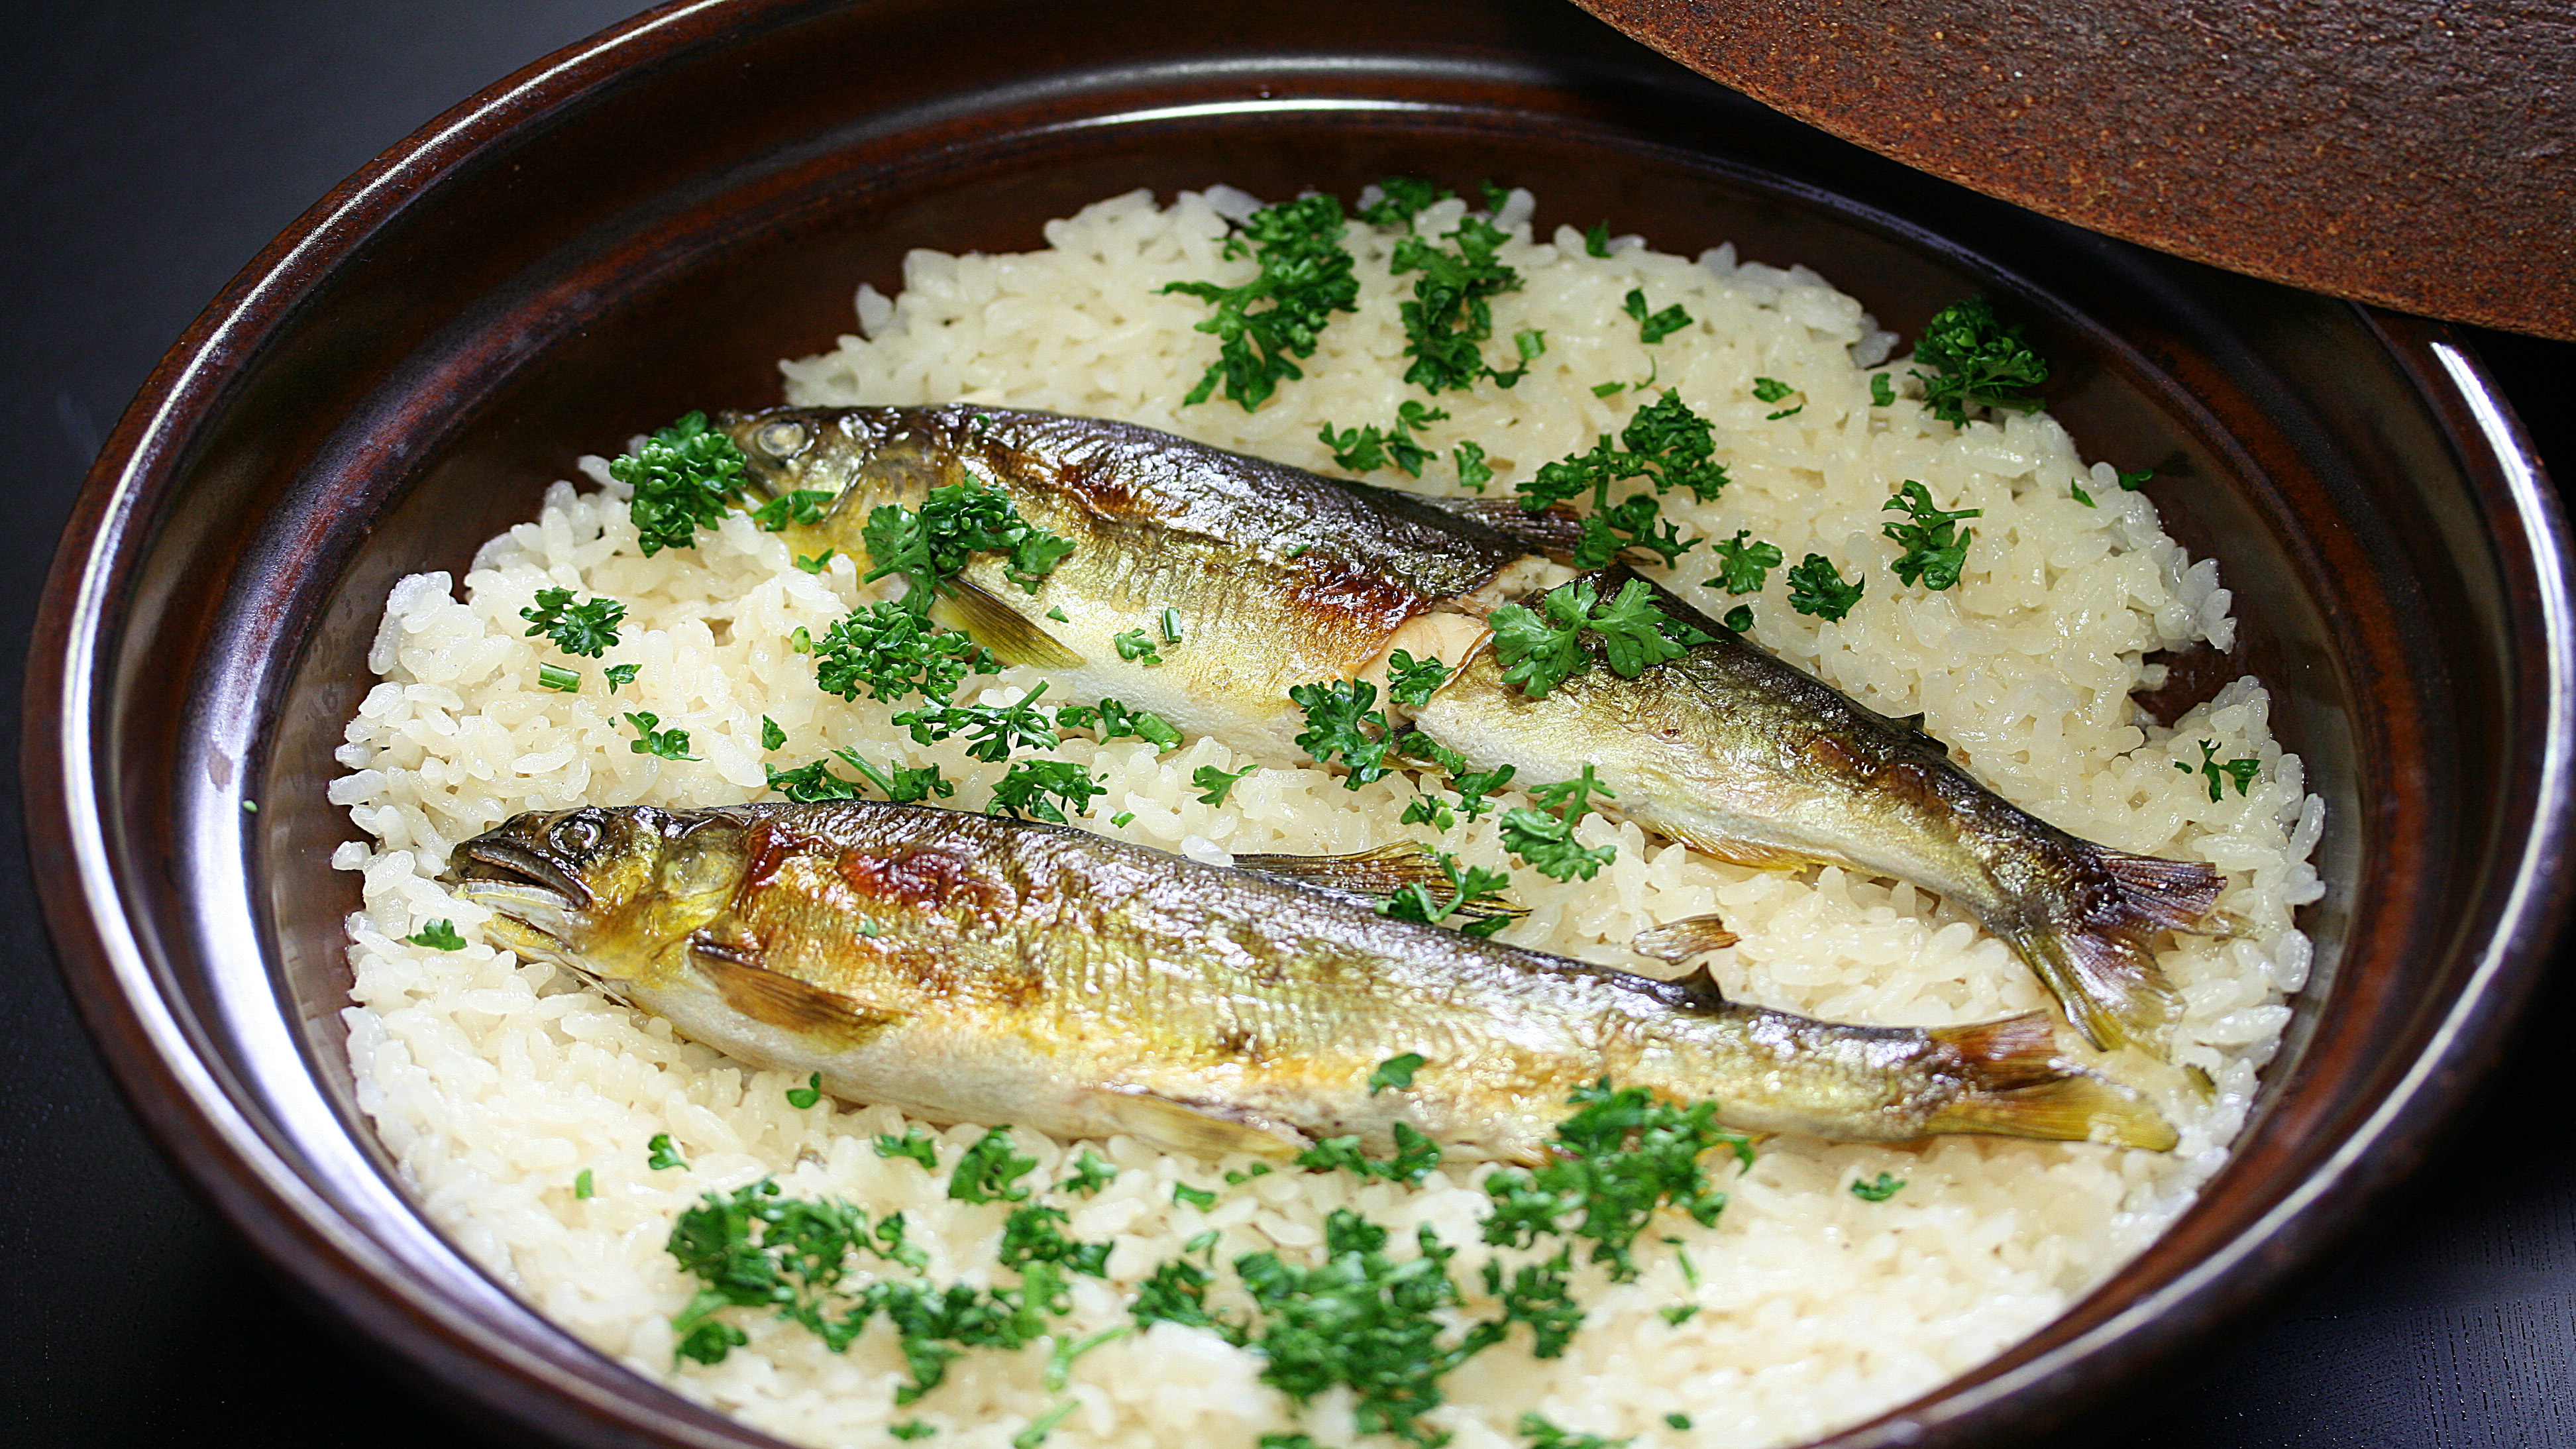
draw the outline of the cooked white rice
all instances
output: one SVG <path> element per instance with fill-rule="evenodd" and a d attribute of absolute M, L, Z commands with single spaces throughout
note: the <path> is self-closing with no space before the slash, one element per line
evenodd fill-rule
<path fill-rule="evenodd" d="M 2212 862 L 2241 935 L 2181 941 L 2162 958 L 2189 1005 L 2175 1056 L 2215 1090 L 2129 1057 L 2111 1067 L 2157 1087 L 2184 1134 L 2171 1154 L 1965 1137 L 1903 1147 L 1773 1139 L 1744 1173 L 1717 1169 L 1732 1199 L 1713 1230 L 1673 1219 L 1700 1273 L 1696 1288 L 1660 1246 L 1635 1284 L 1585 1283 L 1589 1318 L 1563 1358 L 1532 1361 L 1524 1333 L 1459 1370 L 1433 1423 L 1466 1449 L 1516 1444 L 1520 1414 L 1644 1444 L 1773 1445 L 1827 1433 L 1933 1388 L 2045 1324 L 2164 1229 L 2224 1158 L 2310 960 L 2291 909 L 2315 897 L 2320 806 L 2268 732 L 2265 690 L 2244 679 L 2168 731 L 2139 717 L 2146 652 L 2230 638 L 2229 594 L 2161 532 L 2155 510 L 2042 414 L 1950 427 L 1909 400 L 1873 408 L 1868 384 L 1894 340 L 1820 277 L 1714 251 L 1690 260 L 1623 238 L 1600 260 L 1571 229 L 1533 236 L 1526 192 L 1500 213 L 1524 287 L 1495 300 L 1496 338 L 1541 328 L 1548 348 L 1517 388 L 1444 395 L 1431 443 L 1480 440 L 1499 471 L 1493 491 L 1621 426 L 1637 395 L 1594 396 L 1595 383 L 1655 378 L 1714 421 L 1733 484 L 1717 504 L 1679 508 L 1688 530 L 1828 555 L 1868 593 L 1839 623 L 1793 613 L 1778 575 L 1753 604 L 1758 641 L 1886 714 L 1915 713 L 1993 788 L 2071 831 L 2121 849 Z M 594 457 L 527 522 L 485 544 L 464 580 L 419 574 L 393 589 L 332 796 L 370 837 L 333 861 L 365 876 L 365 909 L 349 919 L 356 1005 L 345 1014 L 361 1099 L 428 1217 L 527 1302 L 636 1371 L 800 1443 L 882 1445 L 889 1424 L 920 1418 L 947 1444 L 1001 1449 L 1049 1405 L 1042 1350 L 968 1353 L 918 1405 L 894 1406 L 903 1366 L 882 1320 L 842 1356 L 795 1327 L 743 1314 L 752 1342 L 719 1366 L 674 1365 L 671 1319 L 694 1289 L 662 1247 L 674 1216 L 706 1193 L 774 1176 L 787 1191 L 905 1212 L 937 1278 L 990 1282 L 1001 1208 L 944 1199 L 944 1166 L 981 1128 L 945 1130 L 942 1177 L 872 1153 L 869 1137 L 904 1125 L 890 1108 L 789 1105 L 793 1077 L 752 1071 L 477 938 L 484 914 L 435 883 L 453 845 L 520 811 L 596 803 L 717 804 L 761 797 L 764 761 L 799 765 L 837 744 L 945 768 L 975 809 L 1000 769 L 902 741 L 883 707 L 823 696 L 788 641 L 870 597 L 848 557 L 811 576 L 739 515 L 687 550 L 640 557 L 620 486 Z M 859 291 L 860 336 L 785 368 L 789 400 L 820 405 L 968 400 L 1125 419 L 1312 469 L 1333 467 L 1318 426 L 1389 422 L 1407 397 L 1387 236 L 1353 225 L 1363 299 L 1261 411 L 1180 402 L 1215 352 L 1201 301 L 1157 293 L 1171 279 L 1250 277 L 1219 248 L 1252 199 L 1221 189 L 1160 206 L 1140 191 L 1048 224 L 1049 250 L 1018 256 L 911 254 L 899 298 Z M 1730 867 L 1595 817 L 1581 837 L 1620 851 L 1592 884 L 1517 874 L 1530 914 L 1505 939 L 1669 976 L 1624 945 L 1643 926 L 1716 910 L 1744 938 L 1712 966 L 1734 997 L 1856 1023 L 1955 1024 L 2046 1005 L 2032 975 L 1997 941 L 1922 891 L 1829 868 L 1789 875 Z M 1116 1240 L 1110 1283 L 1074 1279 L 1076 1332 L 1118 1325 L 1136 1281 L 1193 1234 L 1222 1229 L 1220 1254 L 1310 1251 L 1329 1208 L 1353 1204 L 1400 1231 L 1435 1223 L 1474 1283 L 1483 1168 L 1449 1167 L 1416 1190 L 1293 1171 L 1223 1188 L 1224 1164 L 1173 1158 L 1121 1137 L 1097 1148 L 1123 1170 L 1096 1198 L 1064 1197 L 1075 1237 Z M 1065 745 L 1108 780 L 1084 825 L 1213 861 L 1239 850 L 1347 850 L 1405 834 L 1392 781 L 1352 793 L 1321 771 L 1195 739 L 1162 757 L 1143 743 Z M 1161 1323 L 1082 1359 L 1054 1445 L 1238 1445 L 1297 1428 L 1349 1443 L 1347 1401 L 1327 1395 L 1300 1420 L 1248 1353 L 1205 1331 Z M 1894 580 L 1880 505 L 1910 478 L 1945 508 L 1982 508 L 1960 586 L 1938 594 Z M 624 601 L 623 641 L 602 661 L 568 660 L 525 634 L 519 610 L 546 586 Z M 1650 349 L 1620 306 L 1633 287 L 1696 321 Z M 2262 763 L 2251 790 L 2210 800 L 2198 743 Z M 688 731 L 695 764 L 635 752 L 631 709 Z M 1729 608 L 1703 550 L 1671 577 L 1713 615 Z M 1198 803 L 1193 770 L 1259 763 L 1222 807 Z M 1021 1131 L 1047 1182 L 1063 1177 L 1073 1148 Z M 470 943 L 447 953 L 401 939 L 445 917 Z M 1503 866 L 1490 822 L 1461 832 L 1467 860 Z M 578 695 L 536 687 L 546 662 L 583 666 Z M 688 1168 L 648 1170 L 647 1139 L 668 1132 Z M 1884 1171 L 1907 1185 L 1879 1204 L 1845 1190 Z M 1220 1189 L 1212 1210 L 1174 1204 L 1175 1180 Z M 1755 398 L 1756 376 L 1800 389 L 1785 405 Z M 598 666 L 640 666 L 613 698 Z M 1436 235 L 1460 214 L 1450 201 L 1421 220 Z M 764 753 L 763 715 L 790 738 Z M 1656 1310 L 1699 1304 L 1677 1327 Z"/>

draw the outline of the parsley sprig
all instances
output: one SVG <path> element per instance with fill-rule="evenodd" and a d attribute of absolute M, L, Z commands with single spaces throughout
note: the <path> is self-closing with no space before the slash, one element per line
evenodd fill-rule
<path fill-rule="evenodd" d="M 1423 464 L 1432 458 L 1435 452 L 1415 439 L 1414 434 L 1434 422 L 1449 419 L 1450 413 L 1415 400 L 1401 402 L 1395 421 L 1384 431 L 1374 425 L 1336 429 L 1328 421 L 1322 428 L 1318 439 L 1331 451 L 1336 466 L 1357 474 L 1393 467 L 1416 479 L 1421 476 Z"/>
<path fill-rule="evenodd" d="M 1353 312 L 1359 288 L 1350 254 L 1341 242 L 1347 230 L 1339 201 L 1330 195 L 1313 194 L 1254 212 L 1225 244 L 1225 257 L 1255 257 L 1260 271 L 1252 281 L 1232 288 L 1208 281 L 1171 282 L 1160 291 L 1197 297 L 1214 305 L 1216 313 L 1195 327 L 1220 339 L 1219 357 L 1183 401 L 1201 403 L 1222 388 L 1223 395 L 1251 412 L 1268 399 L 1282 380 L 1304 377 L 1295 359 L 1312 356 L 1332 311 Z"/>
<path fill-rule="evenodd" d="M 696 528 L 718 526 L 730 504 L 743 495 L 745 458 L 729 436 L 711 426 L 703 412 L 692 412 L 653 434 L 632 454 L 619 456 L 608 464 L 612 478 L 630 485 L 629 515 L 637 530 L 640 553 L 648 557 L 664 548 L 694 547 Z"/>
<path fill-rule="evenodd" d="M 1781 566 L 1784 556 L 1775 544 L 1750 539 L 1749 530 L 1740 530 L 1732 540 L 1712 544 L 1712 550 L 1720 565 L 1720 575 L 1707 581 L 1710 586 L 1721 586 L 1730 596 L 1757 593 L 1764 587 L 1769 569 Z"/>
<path fill-rule="evenodd" d="M 2034 392 L 2049 379 L 2049 366 L 2024 343 L 2020 326 L 2001 323 L 1984 297 L 1974 294 L 1934 314 L 1917 344 L 1913 358 L 1933 371 L 1911 370 L 1911 375 L 1924 385 L 1926 403 L 1935 416 L 1962 429 L 1968 421 L 1968 407 L 2009 408 L 2028 413 L 2041 406 Z"/>
<path fill-rule="evenodd" d="M 1445 390 L 1464 390 L 1485 377 L 1506 388 L 1516 383 L 1545 344 L 1535 331 L 1515 336 L 1521 366 L 1509 373 L 1487 365 L 1482 350 L 1493 331 L 1490 298 L 1521 286 L 1519 273 L 1496 256 L 1509 234 L 1472 213 L 1444 236 L 1447 249 L 1415 233 L 1401 238 L 1394 248 L 1389 269 L 1398 276 L 1419 272 L 1411 298 L 1399 304 L 1399 316 L 1408 338 L 1405 355 L 1412 359 L 1404 379 L 1434 395 Z"/>
<path fill-rule="evenodd" d="M 2176 770 L 2188 774 L 2198 772 L 2206 778 L 2209 799 L 2214 803 L 2222 800 L 2222 784 L 2232 781 L 2240 797 L 2247 794 L 2253 781 L 2260 776 L 2260 760 L 2250 757 L 2241 757 L 2225 761 L 2216 760 L 2216 745 L 2207 739 L 2198 742 L 2202 757 L 2198 767 L 2179 761 L 2175 763 Z"/>
<path fill-rule="evenodd" d="M 1573 553 L 1575 566 L 1594 569 L 1628 548 L 1646 549 L 1670 563 L 1698 541 L 1681 537 L 1677 527 L 1661 518 L 1658 496 L 1680 487 L 1701 503 L 1715 500 L 1730 481 L 1723 465 L 1716 461 L 1713 425 L 1683 402 L 1677 390 L 1666 389 L 1657 401 L 1637 410 L 1616 440 L 1601 434 L 1592 450 L 1546 464 L 1517 486 L 1524 509 L 1533 513 L 1590 494 L 1592 505 Z M 1635 494 L 1613 505 L 1608 494 L 1615 483 L 1643 478 L 1654 492 Z"/>
<path fill-rule="evenodd" d="M 563 653 L 597 658 L 619 643 L 618 627 L 626 617 L 626 606 L 616 599 L 599 597 L 575 604 L 572 589 L 550 588 L 537 591 L 531 606 L 520 609 L 520 617 L 531 622 L 524 632 L 527 637 L 547 636 Z"/>
<path fill-rule="evenodd" d="M 1691 646 L 1711 641 L 1704 632 L 1661 609 L 1644 580 L 1630 578 L 1610 601 L 1601 601 L 1595 581 L 1586 577 L 1543 594 L 1535 610 L 1520 604 L 1503 605 L 1488 616 L 1496 658 L 1504 667 L 1504 679 L 1533 699 L 1543 698 L 1588 663 L 1582 636 L 1597 638 L 1604 661 L 1619 676 L 1632 679 L 1656 662 L 1682 657 Z"/>
<path fill-rule="evenodd" d="M 918 613 L 927 613 L 936 595 L 953 591 L 952 582 L 975 553 L 1006 553 L 1005 576 L 1033 596 L 1045 577 L 1075 548 L 1071 542 L 1027 524 L 1006 492 L 971 479 L 931 489 L 917 511 L 886 503 L 871 512 L 861 534 L 875 568 L 863 577 L 866 582 L 897 575 L 908 583 L 903 605 Z"/>
<path fill-rule="evenodd" d="M 1911 585 L 1919 579 L 1926 588 L 1939 592 L 1957 585 L 1974 531 L 1957 527 L 1959 520 L 1982 517 L 1982 510 L 1943 511 L 1934 507 L 1924 483 L 1906 479 L 1898 493 L 1887 500 L 1882 511 L 1903 511 L 1909 516 L 1905 521 L 1884 523 L 1882 533 L 1906 551 L 1889 565 L 1901 582 Z"/>
<path fill-rule="evenodd" d="M 1857 579 L 1845 584 L 1831 560 L 1819 554 L 1810 553 L 1797 565 L 1788 570 L 1786 576 L 1791 587 L 1789 602 L 1798 612 L 1830 620 L 1842 619 L 1864 594 L 1865 581 Z"/>
<path fill-rule="evenodd" d="M 1702 1101 L 1685 1108 L 1662 1102 L 1641 1086 L 1614 1090 L 1606 1079 L 1575 1091 L 1569 1101 L 1578 1109 L 1556 1129 L 1558 1156 L 1535 1170 L 1505 1169 L 1491 1175 L 1484 1186 L 1496 1205 L 1483 1230 L 1487 1243 L 1528 1247 L 1544 1234 L 1563 1234 L 1593 1242 L 1591 1261 L 1608 1264 L 1614 1281 L 1632 1281 L 1638 1273 L 1631 1249 L 1660 1205 L 1676 1206 L 1704 1226 L 1713 1224 L 1727 1196 L 1710 1186 L 1699 1158 L 1712 1147 L 1727 1147 L 1748 1167 L 1753 1159 L 1750 1139 L 1715 1125 L 1715 1102 Z"/>

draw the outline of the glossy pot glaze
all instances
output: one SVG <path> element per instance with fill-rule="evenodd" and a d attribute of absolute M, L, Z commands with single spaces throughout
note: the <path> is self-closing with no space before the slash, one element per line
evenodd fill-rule
<path fill-rule="evenodd" d="M 1543 3 L 1205 4 L 1166 14 L 1130 4 L 880 3 L 847 8 L 752 0 L 659 10 L 510 79 L 427 128 L 325 200 L 257 260 L 172 351 L 107 445 L 60 552 L 31 666 L 25 767 L 36 852 L 70 985 L 139 1112 L 194 1181 L 312 1299 L 447 1391 L 536 1436 L 589 1444 L 766 1444 L 564 1336 L 476 1269 L 411 1209 L 354 1102 L 338 1016 L 348 985 L 340 923 L 358 892 L 326 859 L 352 827 L 323 797 L 387 588 L 404 573 L 463 566 L 573 461 L 689 409 L 775 400 L 774 359 L 829 347 L 862 280 L 892 292 L 906 248 L 1009 250 L 1038 245 L 1041 221 L 1118 190 L 1232 184 L 1272 198 L 1401 172 L 1531 185 L 1545 225 L 1610 217 L 1674 252 L 1734 241 L 1747 258 L 1815 266 L 1903 334 L 1969 289 L 2004 297 L 2061 369 L 2049 401 L 2091 455 L 2158 466 L 2154 495 L 2179 540 L 2219 562 L 2242 624 L 2237 654 L 2197 673 L 2257 672 L 2274 690 L 2274 727 L 2329 805 L 2324 899 L 2306 914 L 2320 962 L 2234 1160 L 2162 1241 L 2054 1325 L 1954 1385 L 1839 1437 L 1837 1445 L 1992 1443 L 2065 1423 L 2284 1285 L 2400 1179 L 2463 1100 L 2542 961 L 2561 914 L 2571 666 L 2566 530 L 2501 405 L 2446 331 L 2157 256 L 1988 201 L 1806 130 L 1659 59 L 1569 7 Z"/>

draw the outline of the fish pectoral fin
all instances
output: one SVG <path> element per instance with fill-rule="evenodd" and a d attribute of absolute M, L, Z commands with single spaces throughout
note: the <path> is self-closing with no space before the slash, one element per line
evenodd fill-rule
<path fill-rule="evenodd" d="M 1311 1144 L 1301 1135 L 1282 1125 L 1265 1122 L 1243 1109 L 1223 1104 L 1185 1102 L 1137 1087 L 1108 1087 L 1093 1089 L 1094 1103 L 1121 1130 L 1162 1148 L 1211 1159 L 1238 1152 L 1276 1160 L 1292 1158 Z"/>
<path fill-rule="evenodd" d="M 701 931 L 688 943 L 691 962 L 729 1008 L 766 1025 L 803 1036 L 837 1051 L 860 1045 L 904 1018 L 766 967 L 754 944 Z"/>
<path fill-rule="evenodd" d="M 944 594 L 933 602 L 929 615 L 934 621 L 963 632 L 1006 664 L 1053 669 L 1074 669 L 1087 662 L 1084 656 L 1065 646 L 1000 597 L 962 577 L 952 580 L 955 594 Z"/>
<path fill-rule="evenodd" d="M 1817 856 L 1785 847 L 1735 839 L 1685 826 L 1659 822 L 1654 828 L 1677 839 L 1694 850 L 1726 863 L 1753 869 L 1796 871 L 1824 862 Z"/>
<path fill-rule="evenodd" d="M 1410 841 L 1400 841 L 1357 852 L 1329 855 L 1241 854 L 1234 857 L 1235 867 L 1311 888 L 1365 898 L 1371 902 L 1388 900 L 1409 886 L 1420 885 L 1442 900 L 1452 892 L 1438 856 L 1426 846 Z M 1504 901 L 1478 901 L 1461 906 L 1458 915 L 1477 920 L 1526 915 L 1526 908 Z"/>
<path fill-rule="evenodd" d="M 1638 932 L 1632 937 L 1631 950 L 1678 965 L 1696 956 L 1736 945 L 1740 937 L 1725 926 L 1721 915 L 1704 914 L 1657 925 Z"/>

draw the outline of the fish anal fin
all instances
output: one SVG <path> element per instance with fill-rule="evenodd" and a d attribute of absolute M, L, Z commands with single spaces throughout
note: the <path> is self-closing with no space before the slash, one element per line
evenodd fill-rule
<path fill-rule="evenodd" d="M 690 959 L 727 1007 L 754 1020 L 836 1051 L 862 1045 L 903 1018 L 774 970 L 763 963 L 756 944 L 704 930 L 690 940 Z"/>
<path fill-rule="evenodd" d="M 954 594 L 944 594 L 934 601 L 929 614 L 934 621 L 965 633 L 1005 664 L 1069 670 L 1083 665 L 1087 659 L 1047 633 L 1004 599 L 965 578 L 953 579 Z"/>
<path fill-rule="evenodd" d="M 1357 852 L 1330 855 L 1242 854 L 1234 858 L 1235 867 L 1314 888 L 1383 902 L 1410 885 L 1421 885 L 1443 901 L 1451 890 L 1436 853 L 1416 842 L 1400 841 Z M 1525 915 L 1525 908 L 1490 901 L 1463 906 L 1458 914 L 1474 919 Z"/>
<path fill-rule="evenodd" d="M 2051 1140 L 2084 1141 L 2160 1151 L 2171 1150 L 2179 1139 L 2172 1125 L 2137 1091 L 2074 1065 L 2059 1055 L 2050 1014 L 2035 1012 L 2001 1020 L 1929 1030 L 1930 1039 L 1949 1050 L 1966 1090 L 1928 1117 L 1924 1130 L 1931 1133 L 1966 1132 Z"/>
<path fill-rule="evenodd" d="M 1740 938 L 1727 928 L 1719 914 L 1705 914 L 1661 924 L 1637 932 L 1631 939 L 1631 949 L 1639 954 L 1678 964 L 1699 955 L 1733 946 Z"/>
<path fill-rule="evenodd" d="M 1681 841 L 1692 849 L 1725 863 L 1756 869 L 1795 872 L 1823 862 L 1819 856 L 1787 847 L 1731 838 L 1682 826 L 1658 822 L 1655 828 Z"/>
<path fill-rule="evenodd" d="M 1138 1087 L 1102 1087 L 1092 1091 L 1093 1105 L 1118 1129 L 1162 1148 L 1213 1160 L 1235 1152 L 1276 1160 L 1292 1158 L 1311 1144 L 1290 1129 L 1262 1121 L 1254 1114 L 1223 1104 L 1185 1102 Z"/>

